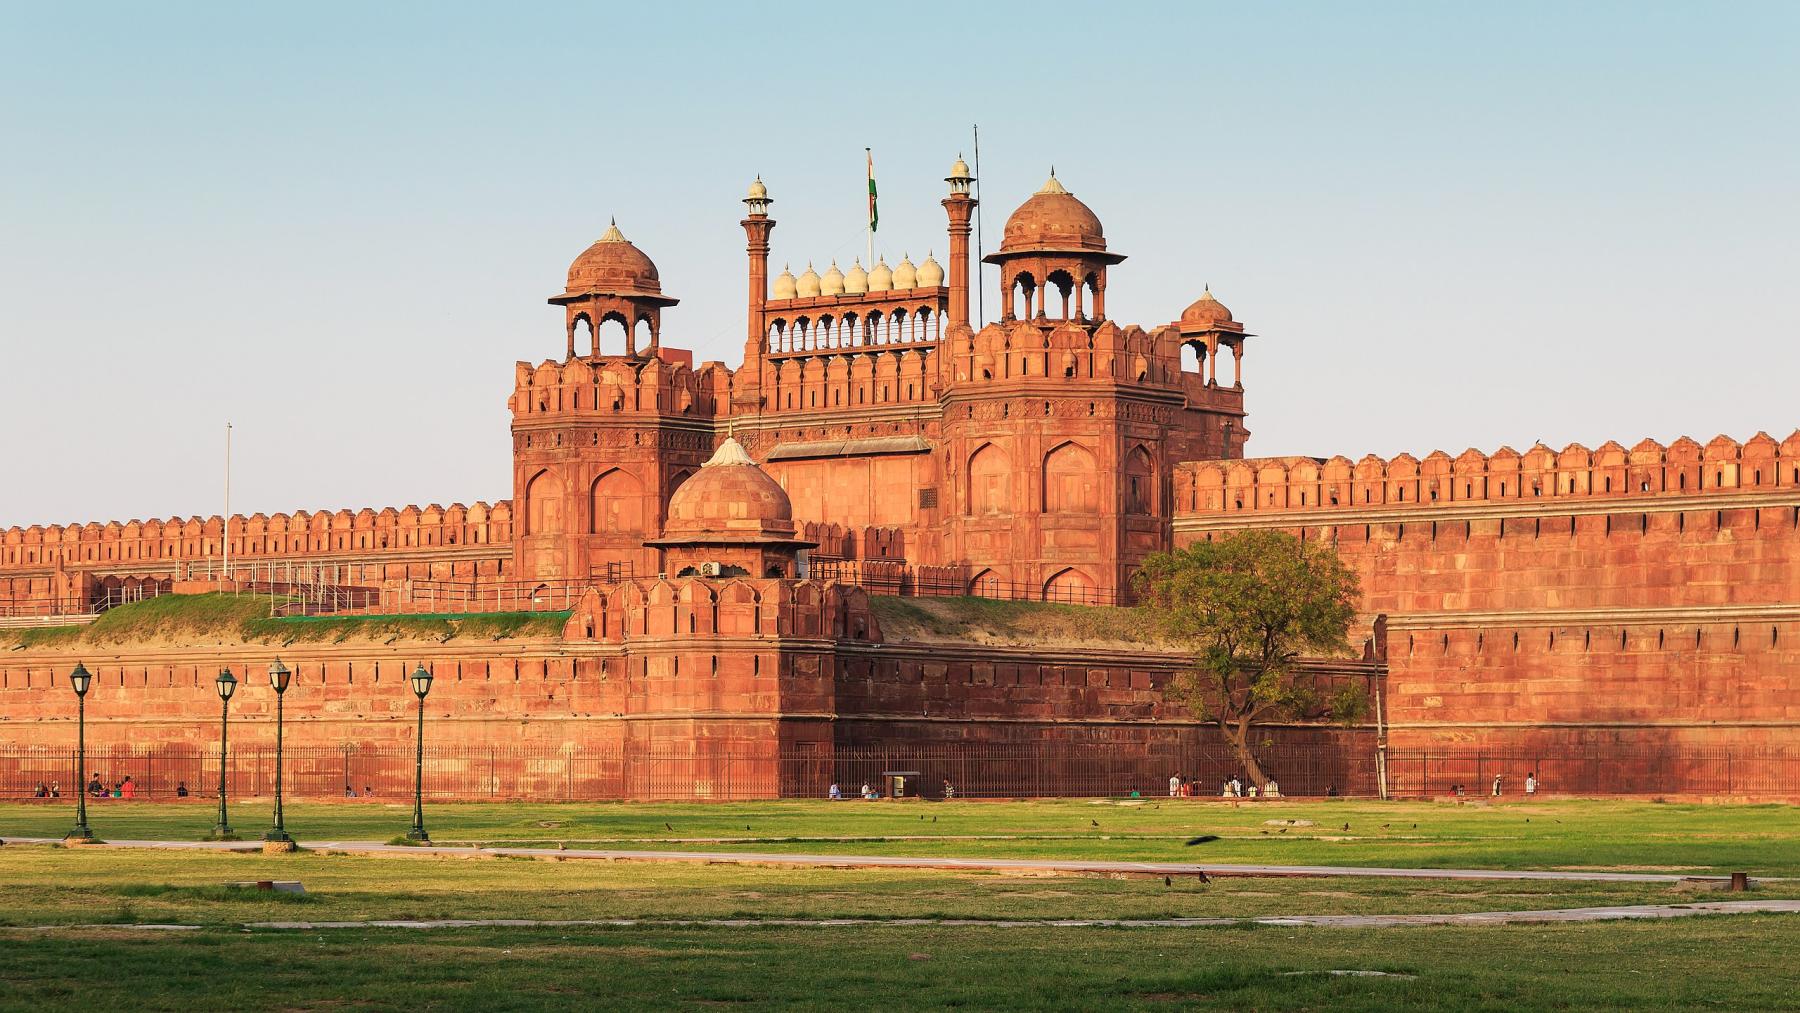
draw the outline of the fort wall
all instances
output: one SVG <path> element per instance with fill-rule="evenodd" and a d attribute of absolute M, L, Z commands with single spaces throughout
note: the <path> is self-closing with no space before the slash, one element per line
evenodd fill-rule
<path fill-rule="evenodd" d="M 1498 749 L 1800 744 L 1800 433 L 1781 443 L 1761 434 L 1741 445 L 1730 439 L 1586 448 L 1412 458 L 1314 461 L 1293 458 L 1185 464 L 1178 471 L 1177 543 L 1269 526 L 1330 542 L 1362 578 L 1365 612 L 1387 616 L 1388 715 L 1398 747 L 1477 742 Z"/>
<path fill-rule="evenodd" d="M 225 665 L 241 680 L 231 706 L 233 750 L 257 764 L 272 743 L 275 698 L 265 674 L 276 653 L 294 673 L 284 706 L 285 745 L 298 760 L 297 791 L 337 793 L 340 763 L 363 754 L 354 779 L 382 794 L 399 795 L 408 788 L 409 766 L 390 761 L 414 741 L 417 703 L 406 677 L 421 664 L 437 676 L 426 704 L 429 742 L 452 764 L 486 765 L 489 782 L 552 798 L 576 754 L 646 769 L 673 764 L 658 780 L 613 780 L 584 789 L 601 794 L 707 796 L 728 772 L 748 795 L 823 793 L 836 755 L 883 748 L 902 758 L 956 746 L 967 756 L 1007 747 L 1063 748 L 1075 763 L 1095 749 L 1127 748 L 1164 766 L 1212 737 L 1160 690 L 1187 661 L 1177 654 L 885 643 L 861 589 L 802 580 L 636 580 L 586 592 L 559 637 L 482 641 L 27 649 L 0 658 L 0 778 L 25 776 L 5 766 L 23 748 L 71 749 L 77 728 L 67 672 L 80 659 L 95 677 L 86 699 L 88 748 L 181 757 L 190 782 L 202 775 L 206 750 L 216 747 L 220 712 L 212 678 Z M 1369 729 L 1271 728 L 1283 744 L 1306 744 L 1322 751 L 1312 773 L 1341 785 L 1373 755 Z M 1366 661 L 1316 664 L 1316 680 L 1379 680 L 1380 666 Z M 1049 767 L 1032 774 L 1053 780 L 1065 773 Z M 1167 778 L 1139 772 L 1145 788 Z"/>

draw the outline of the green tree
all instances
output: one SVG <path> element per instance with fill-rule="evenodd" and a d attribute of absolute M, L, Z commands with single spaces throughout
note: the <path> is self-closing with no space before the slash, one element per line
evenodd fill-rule
<path fill-rule="evenodd" d="M 1268 779 L 1252 751 L 1253 732 L 1259 721 L 1333 718 L 1347 724 L 1362 718 L 1367 696 L 1354 684 L 1327 695 L 1320 692 L 1311 678 L 1298 674 L 1295 662 L 1303 656 L 1342 656 L 1352 651 L 1347 636 L 1361 595 L 1357 578 L 1328 544 L 1304 541 L 1282 531 L 1250 530 L 1148 557 L 1134 578 L 1140 598 L 1168 636 L 1193 646 L 1195 664 L 1176 678 L 1169 690 L 1200 719 L 1217 725 L 1254 783 L 1262 788 Z"/>

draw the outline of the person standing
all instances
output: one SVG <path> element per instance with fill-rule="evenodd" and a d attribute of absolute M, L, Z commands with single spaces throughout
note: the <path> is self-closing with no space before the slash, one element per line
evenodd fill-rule
<path fill-rule="evenodd" d="M 120 784 L 120 797 L 126 800 L 130 800 L 135 798 L 136 790 L 136 785 L 128 774 Z"/>
<path fill-rule="evenodd" d="M 1170 776 L 1168 783 L 1168 793 L 1169 797 L 1177 797 L 1181 795 L 1183 782 L 1178 772 Z"/>
<path fill-rule="evenodd" d="M 1534 771 L 1529 773 L 1525 781 L 1525 794 L 1528 799 L 1535 795 L 1538 785 L 1537 779 Z"/>
<path fill-rule="evenodd" d="M 1502 794 L 1502 775 L 1497 774 L 1494 779 L 1492 785 L 1492 793 L 1493 797 L 1500 797 Z"/>

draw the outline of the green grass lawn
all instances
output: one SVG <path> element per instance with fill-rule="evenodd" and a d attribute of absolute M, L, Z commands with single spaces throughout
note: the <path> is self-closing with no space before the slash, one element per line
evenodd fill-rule
<path fill-rule="evenodd" d="M 1066 800 L 1017 802 L 885 803 L 802 801 L 714 804 L 428 804 L 427 824 L 437 843 L 567 844 L 612 847 L 946 856 L 1025 857 L 1376 866 L 1631 870 L 1800 876 L 1800 806 L 1659 804 L 1645 801 L 1562 800 L 1485 804 L 1350 801 L 1257 803 L 1238 806 L 1216 801 L 1149 799 L 1137 804 Z M 102 839 L 200 839 L 212 826 L 215 807 L 198 798 L 183 804 L 100 802 L 90 806 L 90 824 Z M 410 825 L 410 806 L 394 803 L 290 803 L 287 824 L 296 837 L 309 840 L 387 840 Z M 73 822 L 72 805 L 0 804 L 0 836 L 62 836 Z M 234 804 L 232 821 L 247 837 L 259 833 L 269 819 L 266 801 Z M 1200 834 L 1217 834 L 1220 840 L 1189 848 L 1183 842 Z M 1311 826 L 1272 827 L 1270 820 L 1308 820 Z"/>
<path fill-rule="evenodd" d="M 1792 1009 L 1800 1002 L 1800 937 L 1790 916 L 1734 916 L 1666 923 L 1358 930 L 1272 927 L 1244 929 L 1112 929 L 943 927 L 513 929 L 200 932 L 156 935 L 125 930 L 6 933 L 0 949 L 0 1009 L 37 1009 L 66 1005 L 144 1010 L 373 1008 L 470 1010 L 704 1007 L 909 1010 L 951 1007 L 1049 1009 L 1287 1008 L 1476 1010 L 1661 1008 Z M 1333 970 L 1382 971 L 1411 977 L 1335 977 Z"/>
<path fill-rule="evenodd" d="M 1219 878 L 1205 884 L 1194 878 L 1063 876 L 891 869 L 836 869 L 493 858 L 402 857 L 313 853 L 290 856 L 12 845 L 0 851 L 0 925 L 185 923 L 225 927 L 270 920 L 472 919 L 893 918 L 1020 919 L 1218 917 L 1523 910 L 1726 899 L 1738 896 L 1691 884 L 1627 884 L 1536 881 L 1407 881 L 1373 878 Z M 301 881 L 308 892 L 296 895 L 230 888 L 226 884 L 273 879 Z M 1800 881 L 1759 888 L 1757 898 L 1800 898 Z"/>
<path fill-rule="evenodd" d="M 903 1009 L 943 1008 L 1130 1009 L 1201 1007 L 1404 1009 L 1800 1008 L 1800 915 L 1703 916 L 1667 922 L 1354 929 L 1253 924 L 1183 929 L 976 925 L 675 926 L 675 919 L 1125 919 L 1490 911 L 1734 899 L 1694 884 L 1410 881 L 1368 877 L 1175 879 L 586 861 L 582 860 L 310 853 L 287 856 L 12 844 L 0 850 L 0 1010 L 70 1005 L 158 1010 L 245 1008 L 503 1009 L 700 1006 Z M 794 802 L 717 805 L 433 805 L 427 815 L 439 841 L 628 843 L 634 847 L 695 847 L 677 838 L 755 838 L 757 843 L 704 846 L 913 853 L 1172 857 L 1347 864 L 1693 869 L 1795 874 L 1800 809 L 1565 801 L 1493 806 L 1350 802 L 1243 805 L 1159 801 L 1137 806 L 1072 802 L 906 804 Z M 407 825 L 410 808 L 360 802 L 291 805 L 289 822 L 302 839 L 384 839 Z M 94 829 L 107 837 L 195 838 L 210 826 L 214 808 L 201 802 L 92 806 Z M 249 923 L 433 918 L 638 919 L 631 927 L 271 930 Z M 0 833 L 58 836 L 71 820 L 68 806 L 0 805 Z M 261 879 L 301 880 L 305 895 L 270 894 L 226 885 Z M 1753 898 L 1800 898 L 1798 882 L 1765 884 Z M 262 806 L 238 805 L 233 819 L 247 832 L 261 826 Z M 162 922 L 200 926 L 192 932 L 156 933 L 132 927 Z M 1220 833 L 1222 840 L 1191 849 L 1180 843 L 1195 833 Z M 1333 976 L 1330 970 L 1381 971 L 1411 977 Z M 1276 835 L 1267 819 L 1313 820 Z"/>

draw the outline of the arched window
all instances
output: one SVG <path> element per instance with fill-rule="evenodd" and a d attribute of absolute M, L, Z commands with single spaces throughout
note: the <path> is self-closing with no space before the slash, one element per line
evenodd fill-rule
<path fill-rule="evenodd" d="M 970 458 L 968 469 L 968 500 L 966 513 L 974 515 L 1011 512 L 1010 490 L 1011 466 L 1009 458 L 1001 448 L 993 444 L 986 444 Z"/>
<path fill-rule="evenodd" d="M 555 477 L 547 468 L 533 477 L 527 484 L 525 493 L 526 503 L 526 534 L 533 535 L 557 533 L 563 531 L 562 505 Z"/>
<path fill-rule="evenodd" d="M 590 532 L 597 534 L 619 532 L 640 532 L 645 530 L 642 484 L 636 477 L 615 467 L 597 478 L 591 489 Z"/>
<path fill-rule="evenodd" d="M 1098 600 L 1097 589 L 1092 579 L 1086 574 L 1074 568 L 1068 568 L 1057 573 L 1046 582 L 1043 589 L 1043 600 L 1076 604 L 1096 604 Z"/>
<path fill-rule="evenodd" d="M 1144 447 L 1139 446 L 1132 449 L 1127 455 L 1124 468 L 1126 513 L 1152 516 L 1157 515 L 1155 479 L 1153 464 L 1150 455 Z"/>
<path fill-rule="evenodd" d="M 1099 509 L 1098 480 L 1099 473 L 1094 455 L 1080 444 L 1069 442 L 1058 446 L 1045 457 L 1043 469 L 1043 511 L 1047 513 L 1093 513 Z"/>

